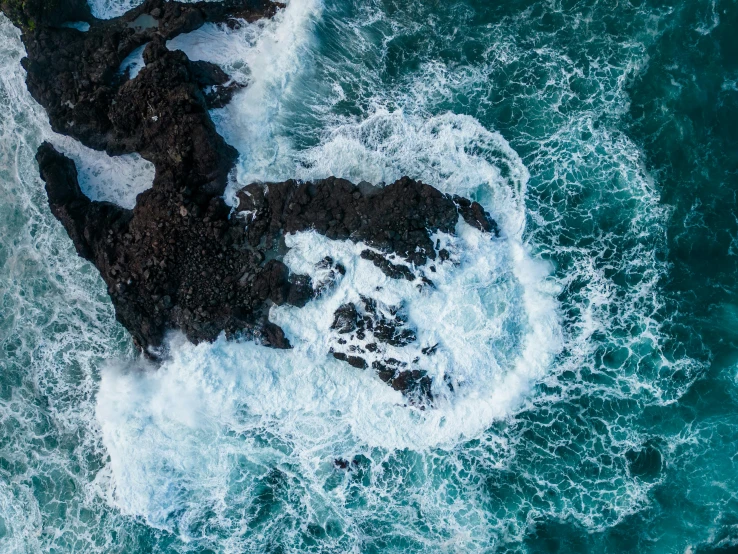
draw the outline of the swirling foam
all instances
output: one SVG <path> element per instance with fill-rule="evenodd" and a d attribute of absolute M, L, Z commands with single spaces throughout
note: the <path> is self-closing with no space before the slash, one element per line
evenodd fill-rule
<path fill-rule="evenodd" d="M 298 460 L 312 453 L 320 465 L 368 448 L 425 450 L 441 446 L 447 448 L 477 435 L 518 406 L 534 380 L 541 377 L 562 345 L 555 300 L 558 287 L 547 278 L 551 268 L 531 258 L 524 240 L 526 169 L 506 141 L 471 117 L 451 114 L 427 117 L 380 109 L 362 122 L 335 124 L 316 147 L 298 151 L 280 132 L 277 112 L 302 64 L 296 63 L 300 52 L 309 42 L 309 28 L 319 13 L 319 3 L 293 3 L 273 21 L 231 30 L 211 25 L 169 42 L 169 47 L 182 49 L 192 58 L 216 62 L 251 85 L 217 116 L 219 129 L 242 153 L 239 181 L 338 176 L 375 182 L 390 181 L 408 173 L 445 191 L 470 196 L 480 201 L 501 224 L 503 238 L 494 240 L 460 222 L 457 237 L 444 237 L 457 262 L 437 268 L 435 290 L 420 292 L 407 283 L 391 280 L 358 255 L 364 246 L 329 240 L 310 232 L 287 237 L 291 249 L 285 261 L 297 272 L 312 273 L 316 262 L 328 254 L 345 265 L 348 273 L 335 290 L 304 308 L 273 308 L 271 318 L 286 330 L 295 348 L 287 353 L 248 343 L 217 342 L 195 346 L 174 338 L 173 357 L 155 372 L 115 367 L 103 373 L 97 413 L 112 463 L 118 505 L 127 513 L 141 515 L 157 527 L 172 528 L 171 514 L 185 512 L 177 521 L 191 520 L 204 504 L 184 499 L 185 492 L 207 504 L 216 490 L 225 491 L 231 469 L 224 455 L 265 432 L 289 444 Z M 422 344 L 440 342 L 439 355 L 425 369 L 436 378 L 437 406 L 425 411 L 405 406 L 401 395 L 387 387 L 370 371 L 359 371 L 331 358 L 326 337 L 336 306 L 363 293 L 390 303 L 404 302 Z M 454 395 L 442 387 L 445 374 L 462 384 Z M 250 70 L 239 75 L 238 68 L 246 59 Z"/>
<path fill-rule="evenodd" d="M 385 14 L 377 3 L 362 3 L 360 19 L 315 2 L 294 2 L 277 20 L 233 31 L 211 27 L 201 31 L 228 38 L 212 51 L 202 48 L 201 57 L 214 60 L 252 86 L 214 116 L 220 130 L 241 152 L 239 180 L 321 177 L 331 173 L 357 180 L 389 181 L 407 172 L 440 188 L 477 197 L 503 224 L 507 252 L 489 244 L 491 259 L 517 290 L 504 305 L 524 306 L 522 290 L 530 290 L 548 300 L 562 287 L 565 350 L 521 409 L 471 442 L 458 443 L 464 433 L 473 436 L 476 427 L 453 414 L 468 398 L 451 399 L 436 412 L 452 414 L 424 436 L 434 415 L 395 405 L 403 400 L 373 376 L 306 350 L 309 340 L 285 356 L 250 344 L 176 345 L 172 360 L 157 372 L 120 366 L 104 369 L 94 419 L 82 425 L 95 443 L 101 426 L 111 465 L 96 473 L 95 492 L 80 478 L 77 489 L 180 536 L 173 546 L 169 534 L 158 547 L 197 551 L 202 545 L 227 551 L 263 551 L 276 543 L 296 552 L 315 546 L 340 551 L 382 545 L 387 536 L 412 549 L 474 551 L 521 540 L 538 520 L 574 521 L 589 531 L 602 531 L 647 506 L 652 483 L 631 475 L 625 453 L 640 448 L 652 431 L 643 425 L 642 407 L 666 405 L 679 397 L 692 381 L 690 361 L 664 348 L 659 290 L 665 213 L 637 146 L 616 130 L 628 100 L 624 85 L 646 60 L 645 50 L 660 23 L 654 15 L 623 24 L 646 26 L 645 35 L 616 43 L 590 29 L 606 17 L 578 18 L 577 11 L 552 14 L 565 20 L 551 31 L 548 8 L 495 22 L 480 38 L 444 28 L 442 17 L 424 17 L 428 3 L 411 3 L 411 18 Z M 53 543 L 41 530 L 42 517 L 56 508 L 27 496 L 29 509 L 10 488 L 0 489 L 0 509 L 31 545 Z M 405 78 L 386 79 L 372 49 L 386 57 L 395 40 L 419 32 L 423 49 L 404 48 L 410 66 L 425 47 L 437 48 Z M 515 143 L 535 177 L 528 185 L 524 166 L 507 144 L 472 117 L 443 113 L 452 101 L 475 114 L 475 103 L 503 119 L 516 117 Z M 62 349 L 110 352 L 102 316 L 83 303 L 93 327 L 73 330 Z M 289 262 L 299 265 L 315 249 L 343 251 L 353 264 L 352 246 L 304 234 L 295 236 Z M 557 35 L 571 32 L 589 37 L 575 49 L 587 59 L 585 74 Z M 81 410 L 54 415 L 68 422 L 84 421 L 92 412 L 92 393 L 72 400 Z M 532 245 L 557 263 L 555 283 L 546 278 L 547 270 L 524 253 Z M 316 55 L 312 26 L 324 22 L 322 41 L 346 41 Z M 86 525 L 71 517 L 65 533 L 89 542 Z M 118 512 L 96 504 L 107 525 L 124 527 Z M 64 267 L 65 282 L 73 288 L 87 265 Z M 24 114 L 28 100 L 21 78 L 10 77 Z M 302 313 L 287 308 L 274 314 L 288 328 Z M 679 447 L 661 446 L 673 471 L 680 462 Z M 684 444 L 692 442 L 696 460 L 701 460 L 703 442 L 684 429 Z M 61 368 L 42 382 L 58 397 Z M 366 274 L 361 267 L 344 286 L 358 291 Z M 295 324 L 294 336 L 321 331 L 317 316 L 313 327 Z M 347 473 L 335 470 L 334 457 L 357 461 Z M 472 62 L 441 59 L 445 51 L 478 57 Z M 23 173 L 34 172 L 31 155 L 22 149 Z M 57 476 L 74 462 L 60 457 L 60 466 L 47 472 Z M 691 485 L 697 490 L 702 464 L 695 463 Z M 370 447 L 385 438 L 400 450 Z M 94 377 L 84 378 L 85 390 L 95 390 Z M 492 91 L 490 84 L 502 76 L 506 85 Z M 368 406 L 386 410 L 367 415 L 359 408 Z M 532 48 L 531 32 L 547 46 Z M 56 247 L 44 251 L 46 260 L 56 259 Z M 81 290 L 74 298 L 89 301 L 91 293 Z M 192 36 L 174 44 L 187 49 Z M 497 104 L 511 110 L 496 114 Z"/>

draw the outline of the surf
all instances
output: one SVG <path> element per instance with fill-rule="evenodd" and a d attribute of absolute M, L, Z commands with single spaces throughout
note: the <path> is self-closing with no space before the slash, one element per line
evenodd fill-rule
<path fill-rule="evenodd" d="M 520 546 L 540 521 L 564 521 L 552 534 L 571 525 L 595 536 L 651 513 L 654 491 L 680 470 L 691 444 L 706 444 L 710 427 L 674 432 L 651 423 L 648 414 L 673 414 L 703 367 L 674 344 L 673 328 L 680 320 L 664 297 L 666 230 L 671 213 L 660 197 L 658 175 L 651 174 L 642 146 L 621 129 L 630 100 L 626 84 L 642 71 L 667 15 L 641 7 L 627 12 L 628 42 L 593 31 L 598 18 L 542 6 L 492 17 L 482 7 L 410 5 L 391 11 L 382 3 L 347 3 L 294 0 L 272 21 L 232 28 L 208 25 L 167 45 L 218 65 L 247 87 L 225 108 L 212 112 L 218 130 L 241 154 L 229 193 L 251 182 L 340 176 L 356 182 L 389 183 L 405 174 L 480 202 L 501 226 L 501 238 L 490 240 L 460 223 L 455 236 L 436 236 L 453 255 L 448 264 L 436 267 L 432 291 L 389 280 L 359 256 L 361 245 L 329 240 L 309 232 L 289 236 L 286 263 L 295 271 L 317 275 L 316 263 L 327 256 L 340 260 L 348 272 L 327 294 L 303 308 L 275 307 L 270 315 L 288 334 L 294 349 L 281 353 L 252 343 L 224 340 L 194 346 L 175 334 L 170 339 L 172 357 L 156 369 L 135 357 L 113 318 L 99 282 L 87 275 L 72 254 L 55 268 L 79 305 L 85 321 L 60 336 L 82 356 L 84 398 L 60 416 L 76 424 L 97 461 L 74 483 L 104 528 L 129 537 L 142 533 L 164 550 L 262 551 L 278 543 L 288 551 L 362 549 L 428 551 L 440 548 L 463 551 Z M 436 377 L 435 404 L 421 411 L 368 371 L 351 368 L 331 357 L 331 315 L 338 305 L 365 296 L 388 308 L 401 305 L 422 347 L 438 343 L 438 354 L 423 368 Z M 52 138 L 77 162 L 85 193 L 129 207 L 154 178 L 150 165 L 138 157 L 114 158 L 76 146 L 49 132 L 44 112 L 25 93 L 18 36 L 8 26 L 2 37 L 13 55 L 2 68 L 8 103 L 31 131 L 17 140 L 18 174 L 33 174 L 31 146 L 42 138 Z M 12 489 L 4 485 L 1 516 L 25 537 L 33 537 L 42 515 L 21 509 Z M 41 358 L 54 370 L 39 371 L 44 387 L 65 398 L 61 361 L 73 356 L 62 348 Z M 66 244 L 50 222 L 40 218 L 46 258 Z M 24 176 L 23 202 L 39 214 L 44 194 L 37 182 Z M 129 2 L 94 1 L 94 14 L 110 18 L 131 7 Z M 60 454 L 55 471 L 66 471 L 74 463 Z M 51 474 L 51 469 L 30 467 L 27 476 Z M 569 30 L 588 41 L 566 41 Z M 651 467 L 637 457 L 650 452 Z M 68 516 L 81 530 L 80 515 Z M 22 540 L 51 543 L 42 536 Z"/>
<path fill-rule="evenodd" d="M 436 237 L 451 253 L 451 262 L 432 274 L 436 287 L 427 293 L 387 278 L 358 255 L 364 246 L 334 242 L 307 232 L 289 237 L 287 263 L 295 271 L 311 274 L 319 260 L 329 255 L 347 268 L 347 275 L 334 290 L 302 309 L 273 308 L 271 318 L 286 330 L 295 349 L 281 353 L 252 343 L 220 341 L 194 347 L 178 336 L 171 339 L 172 357 L 154 372 L 144 364 L 112 362 L 102 373 L 96 413 L 110 462 L 115 504 L 124 513 L 141 516 L 154 527 L 174 530 L 208 504 L 214 491 L 202 482 L 226 492 L 228 467 L 219 452 L 241 446 L 245 456 L 261 457 L 243 436 L 260 434 L 252 424 L 292 447 L 299 458 L 307 447 L 322 451 L 321 465 L 331 467 L 335 459 L 354 459 L 354 453 L 375 449 L 387 451 L 448 449 L 462 441 L 478 438 L 490 425 L 513 414 L 537 380 L 545 375 L 562 342 L 555 297 L 560 289 L 550 278 L 551 267 L 533 258 L 525 237 L 527 168 L 501 135 L 485 128 L 475 118 L 447 113 L 435 116 L 379 106 L 365 119 L 330 122 L 316 145 L 305 150 L 285 136 L 279 114 L 285 104 L 295 104 L 296 82 L 310 69 L 312 34 L 323 8 L 318 2 L 292 3 L 273 20 L 232 29 L 210 25 L 169 42 L 169 49 L 183 49 L 191 59 L 215 62 L 248 87 L 227 107 L 214 113 L 218 129 L 242 154 L 236 179 L 240 185 L 295 176 L 306 179 L 335 175 L 356 181 L 387 182 L 406 174 L 421 178 L 448 193 L 467 195 L 481 202 L 501 224 L 501 239 L 493 241 L 460 222 L 456 237 Z M 427 371 L 435 377 L 437 403 L 426 411 L 411 406 L 372 374 L 341 365 L 331 357 L 327 314 L 341 303 L 360 296 L 374 298 L 384 306 L 403 305 L 423 344 L 440 345 Z M 184 502 L 184 496 L 202 498 L 202 502 Z"/>

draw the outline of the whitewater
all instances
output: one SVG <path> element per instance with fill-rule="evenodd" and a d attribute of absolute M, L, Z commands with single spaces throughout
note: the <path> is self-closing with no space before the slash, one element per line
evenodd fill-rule
<path fill-rule="evenodd" d="M 389 183 L 405 175 L 481 203 L 501 227 L 494 239 L 460 221 L 455 234 L 432 237 L 451 253 L 449 263 L 415 269 L 433 278 L 434 288 L 389 278 L 359 254 L 368 246 L 307 232 L 286 236 L 289 269 L 321 281 L 320 261 L 328 255 L 347 269 L 335 286 L 305 307 L 273 306 L 269 318 L 283 328 L 294 349 L 282 351 L 224 338 L 195 346 L 175 332 L 168 337 L 171 356 L 157 367 L 139 356 L 115 317 L 103 283 L 92 266 L 77 257 L 64 231 L 49 212 L 33 155 L 44 139 L 75 160 L 85 194 L 129 208 L 154 179 L 153 165 L 136 155 L 110 157 L 51 131 L 45 112 L 26 92 L 19 32 L 0 16 L 0 180 L 5 198 L 0 206 L 0 550 L 4 552 L 626 552 L 693 552 L 738 542 L 731 445 L 738 436 L 734 362 L 724 375 L 710 373 L 719 352 L 692 325 L 691 299 L 672 288 L 672 225 L 681 207 L 669 198 L 669 172 L 658 168 L 633 111 L 664 36 L 694 19 L 694 34 L 707 37 L 720 26 L 719 10 L 642 4 L 613 7 L 601 3 L 517 2 L 505 7 L 473 2 L 353 2 L 346 0 L 292 0 L 272 19 L 232 28 L 210 24 L 168 42 L 194 60 L 215 62 L 244 87 L 228 106 L 211 112 L 218 131 L 241 155 L 225 199 L 235 206 L 235 191 L 250 183 L 337 176 L 356 182 Z M 340 305 L 371 297 L 384 312 L 400 309 L 417 335 L 416 345 L 391 351 L 393 357 L 411 363 L 424 347 L 438 344 L 438 353 L 418 366 L 434 378 L 432 406 L 415 406 L 369 371 L 358 370 L 331 357 L 333 314 Z M 694 396 L 708 375 L 727 391 L 723 411 L 711 412 Z M 90 0 L 96 17 L 114 18 L 139 3 L 132 0 Z M 122 64 L 134 73 L 143 65 L 141 48 Z M 726 328 L 736 322 L 732 304 L 724 304 Z M 699 216 L 683 219 L 699 227 Z"/>

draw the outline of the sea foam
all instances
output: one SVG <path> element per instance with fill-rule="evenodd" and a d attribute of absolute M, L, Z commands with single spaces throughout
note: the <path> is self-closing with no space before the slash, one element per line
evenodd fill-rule
<path fill-rule="evenodd" d="M 418 30 L 458 52 L 460 34 L 437 18 L 419 22 L 383 12 L 380 3 L 360 3 L 360 19 L 333 12 L 319 43 L 311 30 L 335 4 L 293 2 L 277 19 L 233 30 L 206 25 L 196 52 L 193 34 L 169 44 L 220 64 L 249 87 L 214 115 L 220 132 L 240 149 L 239 183 L 294 177 L 313 178 L 334 175 L 385 183 L 408 173 L 444 190 L 478 198 L 501 224 L 503 237 L 495 242 L 460 225 L 458 237 L 440 237 L 477 256 L 444 269 L 437 291 L 405 290 L 356 258 L 356 244 L 329 241 L 308 232 L 290 237 L 289 265 L 312 272 L 315 254 L 329 252 L 345 260 L 352 272 L 327 296 L 301 310 L 285 307 L 272 311 L 296 344 L 288 353 L 223 340 L 197 346 L 172 336 L 172 359 L 158 369 L 141 362 L 110 361 L 97 380 L 97 355 L 117 352 L 111 308 L 88 266 L 77 259 L 52 216 L 37 210 L 27 238 L 12 247 L 12 268 L 41 264 L 65 287 L 39 310 L 29 310 L 30 288 L 5 296 L 5 307 L 24 306 L 27 331 L 51 319 L 36 351 L 29 351 L 31 390 L 43 393 L 38 414 L 12 398 L 2 417 L 21 422 L 10 460 L 38 450 L 37 421 L 52 421 L 63 437 L 82 436 L 85 440 L 71 455 L 58 449 L 44 450 L 10 486 L 0 486 L 0 511 L 10 530 L 11 551 L 67 543 L 108 552 L 126 540 L 158 541 L 162 550 L 264 551 L 277 543 L 288 551 L 303 551 L 317 535 L 320 549 L 342 551 L 381 547 L 387 537 L 421 551 L 477 551 L 523 540 L 534 521 L 573 521 L 590 531 L 602 531 L 648 505 L 651 485 L 630 474 L 625 455 L 661 429 L 642 418 L 641 406 L 673 402 L 689 385 L 691 377 L 660 351 L 659 250 L 666 216 L 637 146 L 617 131 L 628 100 L 624 84 L 645 60 L 639 41 L 627 45 L 627 57 L 617 57 L 622 45 L 588 40 L 590 71 L 584 76 L 550 33 L 551 47 L 532 50 L 520 39 L 537 20 L 529 11 L 488 28 L 475 37 L 487 50 L 471 65 L 427 59 L 405 79 L 381 81 L 388 45 Z M 327 355 L 329 335 L 324 332 L 333 304 L 382 283 L 381 299 L 406 301 L 421 334 L 445 337 L 445 358 L 462 363 L 427 367 L 467 382 L 452 394 L 441 388 L 437 405 L 423 411 L 409 405 L 371 372 L 353 369 Z M 19 124 L 2 127 L 17 156 L 24 203 L 33 195 L 45 202 L 32 157 L 47 118 L 24 89 L 18 33 L 13 29 L 2 81 L 15 118 L 34 131 L 17 136 Z M 493 121 L 497 101 L 519 117 L 516 142 L 535 178 L 530 184 L 525 166 L 503 137 L 473 117 L 444 112 L 454 99 L 459 110 Z M 73 475 L 81 461 L 85 465 L 71 501 L 42 500 L 22 483 Z M 473 350 L 460 348 L 452 335 L 492 306 L 500 318 L 485 323 Z M 138 178 L 141 160 L 131 156 L 130 178 L 111 181 L 99 193 L 112 195 L 127 182 L 143 191 L 153 174 Z M 676 426 L 671 428 L 701 461 L 708 441 Z M 588 84 L 590 112 L 572 106 L 572 82 Z M 95 0 L 98 16 L 120 15 L 134 3 Z M 106 156 L 81 149 L 77 157 L 109 176 Z M 467 372 L 465 351 L 493 353 L 480 370 Z M 314 53 L 333 37 L 352 46 L 346 52 Z M 534 255 L 541 250 L 558 264 L 556 275 Z M 530 93 L 516 86 L 533 78 L 547 85 Z M 497 97 L 488 88 L 500 74 L 508 84 Z M 592 33 L 569 19 L 559 32 Z M 53 530 L 43 524 L 64 511 L 69 519 Z M 678 445 L 661 449 L 676 470 Z M 513 310 L 520 316 L 518 330 L 503 328 Z M 123 512 L 176 534 L 158 534 Z M 379 64 L 368 49 L 371 36 L 378 37 Z M 362 109 L 336 111 L 347 99 Z M 320 86 L 336 93 L 315 101 Z M 347 471 L 336 469 L 336 458 L 350 463 Z M 697 432 L 720 437 L 707 425 Z M 90 534 L 91 520 L 104 538 Z M 563 341 L 566 349 L 549 364 Z M 412 16 L 428 2 L 410 7 Z"/>
<path fill-rule="evenodd" d="M 306 478 L 336 458 L 347 458 L 367 448 L 425 451 L 431 448 L 452 448 L 460 441 L 473 438 L 517 408 L 535 380 L 543 376 L 563 343 L 555 298 L 559 288 L 549 277 L 551 267 L 533 257 L 524 237 L 527 169 L 500 134 L 486 129 L 473 117 L 449 113 L 433 116 L 380 108 L 364 120 L 335 122 L 313 148 L 300 148 L 284 135 L 279 114 L 285 102 L 294 102 L 291 87 L 310 62 L 299 55 L 311 44 L 310 27 L 322 12 L 319 2 L 293 2 L 273 20 L 233 29 L 211 25 L 167 43 L 169 48 L 183 49 L 190 57 L 218 63 L 237 79 L 250 84 L 227 108 L 214 112 L 219 131 L 241 152 L 238 184 L 295 177 L 309 179 L 335 175 L 356 181 L 389 182 L 404 175 L 420 178 L 445 192 L 468 196 L 480 201 L 500 224 L 502 236 L 495 238 L 459 222 L 456 234 L 435 236 L 453 255 L 448 263 L 422 268 L 436 286 L 420 291 L 411 283 L 390 279 L 359 255 L 366 245 L 330 240 L 311 231 L 285 237 L 290 248 L 285 261 L 293 271 L 315 275 L 317 262 L 329 255 L 346 266 L 347 274 L 335 287 L 303 308 L 273 307 L 269 317 L 283 327 L 295 348 L 280 352 L 249 342 L 229 342 L 222 338 L 212 344 L 191 345 L 177 335 L 171 338 L 172 356 L 156 371 L 116 364 L 103 372 L 97 412 L 116 485 L 116 502 L 124 512 L 144 516 L 151 525 L 170 529 L 172 513 L 197 509 L 225 494 L 233 456 L 242 455 L 254 460 L 283 455 L 257 446 L 264 434 L 285 447 L 302 466 Z M 386 386 L 371 370 L 357 370 L 330 356 L 332 315 L 339 304 L 370 296 L 384 306 L 403 304 L 418 336 L 417 345 L 392 352 L 410 362 L 423 346 L 439 343 L 438 353 L 420 364 L 434 379 L 434 405 L 424 410 L 409 405 L 402 395 Z"/>

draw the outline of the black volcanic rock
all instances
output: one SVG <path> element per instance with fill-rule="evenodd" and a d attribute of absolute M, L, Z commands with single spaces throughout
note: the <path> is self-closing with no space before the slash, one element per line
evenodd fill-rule
<path fill-rule="evenodd" d="M 477 202 L 472 203 L 463 198 L 444 194 L 429 185 L 404 177 L 386 188 L 359 186 L 342 179 L 332 178 L 314 182 L 290 181 L 265 185 L 254 183 L 238 192 L 239 203 L 238 210 L 247 214 L 249 244 L 256 246 L 265 236 L 268 246 L 281 235 L 313 229 L 331 239 L 364 242 L 382 251 L 396 253 L 410 263 L 423 266 L 428 259 L 435 259 L 436 255 L 431 235 L 435 230 L 453 234 L 460 214 L 471 225 L 485 231 L 496 231 L 496 224 Z M 406 276 L 405 272 L 392 264 L 378 263 L 372 253 L 365 256 L 387 272 L 394 271 Z"/>
<path fill-rule="evenodd" d="M 33 30 L 40 26 L 57 25 L 67 21 L 91 21 L 92 15 L 87 0 L 1 0 L 0 8 L 16 25 Z"/>
<path fill-rule="evenodd" d="M 270 306 L 286 304 L 301 307 L 341 278 L 346 270 L 327 257 L 322 263 L 329 276 L 324 282 L 312 283 L 308 276 L 292 274 L 282 260 L 285 234 L 314 230 L 332 240 L 350 240 L 368 245 L 362 254 L 391 278 L 412 281 L 422 288 L 433 284 L 415 269 L 430 260 L 446 261 L 449 253 L 437 249 L 431 237 L 436 230 L 452 234 L 460 217 L 482 231 L 497 234 L 497 225 L 479 204 L 405 177 L 384 188 L 332 178 L 311 182 L 252 183 L 238 193 L 239 205 L 232 211 L 221 198 L 239 153 L 218 134 L 207 110 L 224 105 L 243 84 L 233 83 L 217 65 L 190 61 L 183 52 L 167 50 L 165 41 L 209 22 L 238 24 L 234 18 L 250 20 L 271 16 L 279 6 L 264 0 L 232 0 L 188 4 L 150 0 L 119 18 L 103 22 L 92 17 L 84 1 L 3 0 L 0 7 L 21 29 L 28 56 L 23 61 L 30 93 L 47 110 L 53 129 L 112 155 L 137 152 L 156 166 L 153 187 L 138 196 L 134 210 L 88 199 L 80 189 L 74 163 L 45 142 L 36 155 L 53 215 L 62 223 L 80 255 L 95 264 L 108 288 L 119 321 L 128 329 L 137 345 L 150 357 L 161 358 L 166 331 L 180 329 L 191 342 L 212 341 L 223 331 L 228 337 L 246 337 L 276 348 L 291 348 L 282 329 L 267 319 Z M 404 393 L 429 398 L 431 381 L 422 372 L 385 354 L 388 348 L 402 348 L 418 340 L 399 307 L 379 307 L 369 298 L 359 306 L 345 305 L 336 314 L 334 356 L 357 368 L 372 367 L 384 381 Z M 130 52 L 145 44 L 144 67 L 133 80 L 118 69 Z M 88 33 L 60 26 L 74 19 L 90 23 Z"/>
<path fill-rule="evenodd" d="M 31 94 L 47 111 L 53 130 L 75 138 L 90 148 L 105 149 L 110 155 L 139 152 L 147 159 L 158 150 L 145 147 L 154 141 L 171 140 L 211 120 L 208 116 L 198 117 L 209 105 L 204 88 L 213 85 L 222 86 L 224 74 L 220 68 L 206 62 L 190 62 L 183 54 L 167 53 L 165 42 L 181 34 L 195 30 L 207 22 L 219 23 L 241 18 L 251 21 L 274 14 L 279 5 L 265 0 L 229 0 L 218 2 L 185 3 L 161 0 L 149 0 L 122 16 L 111 20 L 97 20 L 76 4 L 87 6 L 85 0 L 5 0 L 0 7 L 23 31 L 22 38 L 28 55 L 22 62 L 27 72 L 27 85 Z M 124 59 L 137 48 L 149 43 L 145 57 L 146 62 L 160 62 L 144 76 L 138 75 L 135 86 L 124 87 L 129 77 L 118 72 Z M 60 25 L 82 19 L 91 24 L 87 33 Z M 210 106 L 222 105 L 225 100 L 210 97 Z M 156 84 L 175 87 L 170 90 L 156 91 Z M 178 121 L 170 116 L 187 116 L 185 121 Z M 120 119 L 126 115 L 135 115 L 132 121 Z M 14 7 L 17 3 L 24 7 L 20 13 Z M 49 5 L 60 6 L 52 10 Z"/>

